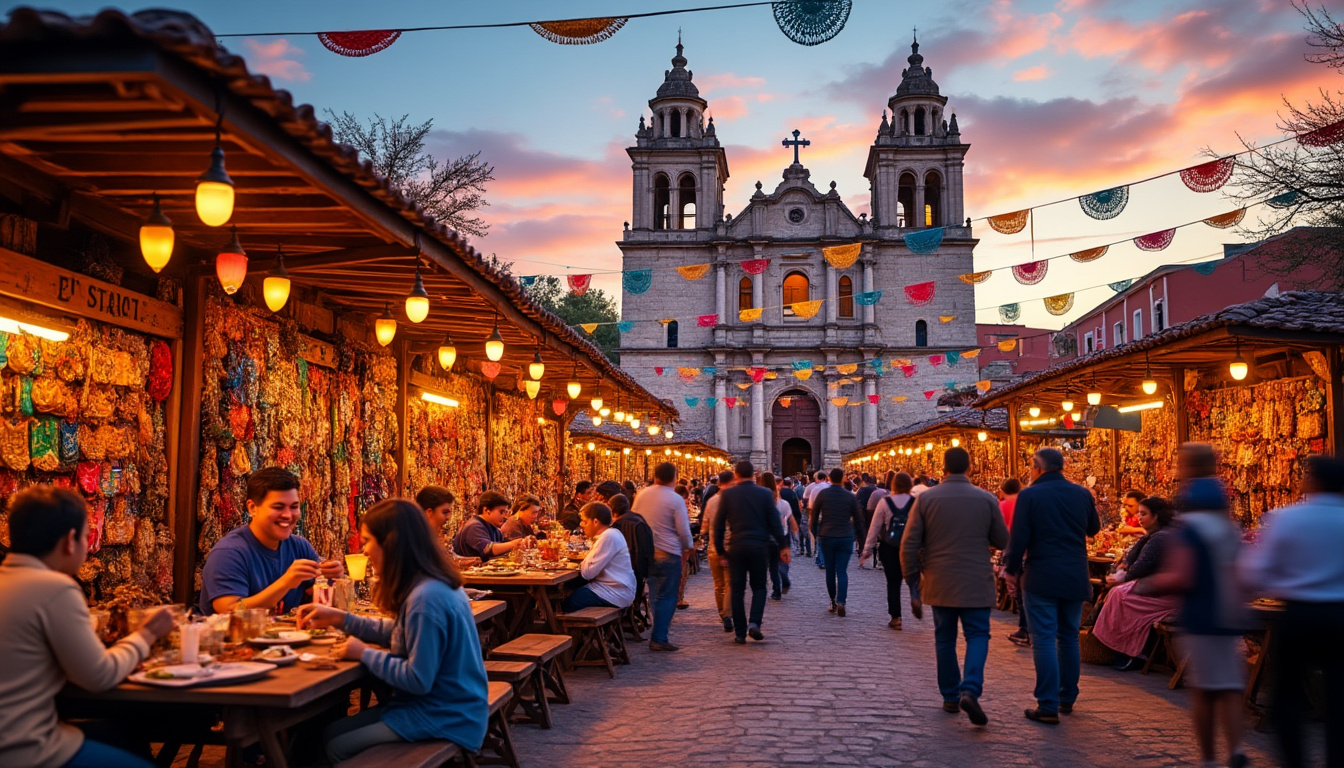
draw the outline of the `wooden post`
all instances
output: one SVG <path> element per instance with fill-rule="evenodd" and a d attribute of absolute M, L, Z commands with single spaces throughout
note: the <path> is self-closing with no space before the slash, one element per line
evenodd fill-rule
<path fill-rule="evenodd" d="M 1018 401 L 1012 401 L 1007 404 L 1008 411 L 1009 445 L 1008 468 L 1010 477 L 1018 478 L 1020 471 Z"/>
<path fill-rule="evenodd" d="M 1327 446 L 1329 453 L 1337 457 L 1344 455 L 1344 348 L 1334 346 L 1325 350 L 1327 365 L 1326 400 L 1326 412 L 1328 436 Z"/>
<path fill-rule="evenodd" d="M 1188 413 L 1186 409 L 1186 395 L 1184 387 L 1185 375 L 1185 368 L 1175 368 L 1173 378 L 1173 406 L 1175 410 L 1175 419 L 1176 439 L 1178 446 L 1189 441 L 1189 424 Z"/>
<path fill-rule="evenodd" d="M 395 352 L 397 360 L 397 392 L 395 411 L 398 424 L 398 439 L 395 453 L 395 457 L 398 467 L 397 494 L 405 498 L 411 494 L 407 488 L 407 461 L 409 437 L 409 395 L 411 358 L 408 341 L 404 338 L 397 341 Z"/>
<path fill-rule="evenodd" d="M 1121 486 L 1121 481 L 1118 443 L 1121 435 L 1121 431 L 1117 429 L 1111 429 L 1111 464 L 1112 480 L 1117 498 L 1125 491 Z"/>
<path fill-rule="evenodd" d="M 485 453 L 486 479 L 487 487 L 494 487 L 493 478 L 494 443 L 494 432 L 493 425 L 495 417 L 495 390 L 493 381 L 487 379 L 486 386 Z"/>
<path fill-rule="evenodd" d="M 199 480 L 204 321 L 206 298 L 206 275 L 185 279 L 183 288 L 184 336 L 181 342 L 174 344 L 174 388 L 168 404 L 166 430 L 169 477 L 169 524 L 174 536 L 173 594 L 176 602 L 188 604 L 193 603 L 197 554 L 197 523 L 196 506 Z"/>

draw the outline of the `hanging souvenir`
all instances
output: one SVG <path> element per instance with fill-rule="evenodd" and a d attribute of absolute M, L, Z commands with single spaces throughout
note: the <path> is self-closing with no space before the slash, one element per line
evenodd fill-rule
<path fill-rule="evenodd" d="M 581 275 L 571 275 L 567 276 L 567 283 L 572 294 L 576 296 L 583 296 L 588 290 L 590 286 L 592 278 L 592 274 L 583 274 Z"/>
<path fill-rule="evenodd" d="M 882 297 L 882 290 L 877 290 L 860 293 L 853 296 L 854 301 L 861 306 L 871 306 L 876 304 Z"/>
<path fill-rule="evenodd" d="M 770 259 L 755 259 L 740 262 L 740 266 L 745 273 L 751 275 L 758 275 L 763 273 L 768 267 Z"/>
<path fill-rule="evenodd" d="M 999 308 L 999 312 L 1002 322 L 1007 323 L 1014 323 L 1020 316 L 1020 305 L 1016 303 L 1001 305 Z"/>
<path fill-rule="evenodd" d="M 1072 260 L 1081 263 L 1085 263 L 1097 260 L 1106 254 L 1108 246 L 1104 245 L 1099 247 L 1076 252 L 1069 255 Z"/>
<path fill-rule="evenodd" d="M 32 398 L 32 392 L 33 380 L 28 376 L 20 376 L 15 381 L 15 386 L 17 409 L 22 416 L 31 416 L 35 415 L 35 410 Z"/>
<path fill-rule="evenodd" d="M 1048 271 L 1049 263 L 1046 259 L 1013 266 L 1012 272 L 1016 280 L 1022 285 L 1036 285 L 1044 279 Z"/>
<path fill-rule="evenodd" d="M 697 326 L 704 328 L 710 328 L 716 326 L 718 323 L 718 314 L 708 314 L 706 315 L 701 315 L 697 317 Z"/>
<path fill-rule="evenodd" d="M 911 252 L 918 255 L 926 255 L 935 252 L 941 244 L 944 236 L 944 227 L 934 227 L 910 233 L 904 236 L 904 243 Z"/>
<path fill-rule="evenodd" d="M 804 302 L 795 302 L 790 305 L 795 316 L 801 319 L 810 319 L 816 315 L 823 305 L 824 300 L 812 300 Z"/>
<path fill-rule="evenodd" d="M 135 518 L 131 515 L 125 497 L 117 497 L 110 504 L 111 509 L 107 515 L 103 529 L 103 542 L 109 545 L 125 545 L 130 544 L 134 537 L 135 525 Z"/>
<path fill-rule="evenodd" d="M 993 274 L 992 270 L 969 273 L 958 275 L 958 279 L 965 283 L 974 285 L 986 282 Z"/>
<path fill-rule="evenodd" d="M 84 360 L 72 344 L 62 344 L 54 366 L 56 374 L 60 379 L 68 383 L 82 381 L 85 377 L 86 372 Z"/>
<path fill-rule="evenodd" d="M 692 281 L 697 280 L 705 276 L 712 265 L 708 263 L 699 264 L 684 266 L 676 268 L 679 274 L 684 278 Z"/>
<path fill-rule="evenodd" d="M 150 367 L 148 384 L 146 388 L 151 398 L 156 402 L 161 402 L 166 399 L 171 392 L 173 373 L 173 363 L 170 349 L 166 343 L 157 339 L 150 347 Z"/>
<path fill-rule="evenodd" d="M 1344 119 L 1337 121 L 1298 136 L 1299 145 L 1312 147 L 1324 147 L 1344 142 Z"/>
<path fill-rule="evenodd" d="M 617 17 L 538 22 L 529 24 L 530 28 L 539 35 L 554 43 L 564 45 L 582 45 L 598 43 L 607 40 L 624 26 L 629 18 Z"/>
<path fill-rule="evenodd" d="M 30 425 L 36 420 L 26 417 L 21 418 L 0 420 L 0 457 L 9 468 L 21 472 L 29 467 L 31 460 L 29 438 Z"/>
<path fill-rule="evenodd" d="M 35 421 L 31 427 L 30 444 L 32 465 L 39 471 L 46 472 L 53 472 L 60 468 L 60 460 L 58 454 L 59 432 L 58 418 L 46 417 Z"/>
<path fill-rule="evenodd" d="M 1228 213 L 1215 216 L 1204 219 L 1202 222 L 1209 226 L 1220 229 L 1227 229 L 1235 226 L 1241 223 L 1245 216 L 1246 212 L 1246 208 L 1241 208 Z"/>
<path fill-rule="evenodd" d="M 652 269 L 644 269 L 642 270 L 632 270 L 623 272 L 622 279 L 623 289 L 628 293 L 638 295 L 647 292 L 651 286 L 653 273 Z"/>
<path fill-rule="evenodd" d="M 773 15 L 782 33 L 792 41 L 801 45 L 813 46 L 829 41 L 842 31 L 848 19 L 852 6 L 852 0 L 808 0 L 804 2 L 793 1 L 772 3 Z"/>
<path fill-rule="evenodd" d="M 993 229 L 999 233 L 1011 235 L 1022 231 L 1025 227 L 1030 213 L 1030 208 L 1016 212 L 989 217 L 988 222 Z"/>
<path fill-rule="evenodd" d="M 88 502 L 88 526 L 89 530 L 88 547 L 90 553 L 95 554 L 101 549 L 102 535 L 105 523 L 106 507 L 106 501 L 102 499 L 95 499 Z"/>
<path fill-rule="evenodd" d="M 1222 187 L 1230 178 L 1235 168 L 1235 157 L 1225 157 L 1187 168 L 1180 172 L 1180 177 L 1183 183 L 1192 191 L 1202 193 L 1212 192 Z"/>
<path fill-rule="evenodd" d="M 855 243 L 841 246 L 835 246 L 823 248 L 823 255 L 826 261 L 834 268 L 840 270 L 847 269 L 857 261 L 862 249 L 862 243 Z"/>
<path fill-rule="evenodd" d="M 67 465 L 75 464 L 79 458 L 78 423 L 68 418 L 60 421 L 59 426 L 59 436 L 58 453 L 61 463 Z"/>
<path fill-rule="evenodd" d="M 739 310 L 739 320 L 744 323 L 757 322 L 762 316 L 763 312 L 763 308 L 757 308 L 753 309 Z"/>
<path fill-rule="evenodd" d="M 0 330 L 0 370 L 6 369 L 8 363 L 8 347 L 10 334 Z"/>
<path fill-rule="evenodd" d="M 1043 299 L 1044 306 L 1047 312 L 1052 315 L 1058 316 L 1066 314 L 1072 309 L 1074 302 L 1074 293 L 1070 293 L 1057 295 Z"/>
<path fill-rule="evenodd" d="M 1129 195 L 1128 185 L 1100 191 L 1079 197 L 1080 207 L 1089 217 L 1099 220 L 1108 220 L 1117 217 L 1125 209 Z"/>
<path fill-rule="evenodd" d="M 936 284 L 934 280 L 921 283 L 904 286 L 904 292 L 910 304 L 916 306 L 924 306 L 929 304 L 934 300 L 936 291 Z"/>
<path fill-rule="evenodd" d="M 8 364 L 9 369 L 21 375 L 27 375 L 33 373 L 37 366 L 40 353 L 36 338 L 21 333 L 9 336 L 7 352 Z"/>
<path fill-rule="evenodd" d="M 1175 227 L 1141 236 L 1133 239 L 1135 246 L 1141 250 L 1153 252 L 1162 250 L 1169 246 L 1173 240 L 1176 231 Z"/>

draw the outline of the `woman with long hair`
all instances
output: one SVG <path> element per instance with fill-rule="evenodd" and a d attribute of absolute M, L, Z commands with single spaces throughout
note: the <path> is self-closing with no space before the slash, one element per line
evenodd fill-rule
<path fill-rule="evenodd" d="M 393 688 L 391 700 L 330 725 L 324 736 L 330 761 L 337 764 L 379 743 L 445 739 L 473 754 L 483 743 L 488 722 L 487 683 L 476 626 L 460 574 L 430 530 L 425 513 L 409 499 L 388 499 L 373 506 L 364 516 L 359 533 L 363 552 L 381 578 L 373 596 L 376 607 L 390 618 L 359 617 L 329 606 L 310 604 L 299 608 L 298 627 L 338 627 L 350 637 L 332 650 L 334 656 L 362 662 L 370 674 Z M 370 642 L 390 650 L 367 647 Z"/>
<path fill-rule="evenodd" d="M 768 546 L 770 559 L 769 574 L 771 585 L 771 599 L 779 600 L 792 588 L 789 576 L 789 563 L 781 560 L 778 542 L 771 542 Z M 791 542 L 798 532 L 798 525 L 792 514 L 792 509 L 786 501 L 781 500 L 779 485 L 775 475 L 770 472 L 762 473 L 760 485 L 773 493 L 776 508 L 780 515 L 783 529 L 789 537 Z"/>
<path fill-rule="evenodd" d="M 860 566 L 876 552 L 886 578 L 889 627 L 898 631 L 902 631 L 902 618 L 901 595 L 902 573 L 899 544 L 914 501 L 912 494 L 913 480 L 906 472 L 888 472 L 889 493 L 883 497 L 875 509 L 860 559 Z"/>
<path fill-rule="evenodd" d="M 1179 535 L 1171 527 L 1175 514 L 1171 504 L 1163 498 L 1152 496 L 1140 501 L 1136 520 L 1146 533 L 1126 553 L 1118 570 L 1106 579 L 1112 587 L 1106 594 L 1096 617 L 1093 633 L 1096 638 L 1119 655 L 1115 665 L 1123 671 L 1139 668 L 1146 659 L 1142 654 L 1151 629 L 1157 622 L 1174 614 L 1179 600 L 1173 596 L 1143 596 L 1133 591 L 1138 579 L 1153 575 L 1160 570 L 1170 543 Z"/>

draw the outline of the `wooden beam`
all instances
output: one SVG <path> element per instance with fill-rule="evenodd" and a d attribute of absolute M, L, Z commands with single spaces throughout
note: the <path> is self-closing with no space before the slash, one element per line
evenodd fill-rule
<path fill-rule="evenodd" d="M 1009 401 L 1008 406 L 1009 446 L 1009 460 L 1008 464 L 1010 476 L 1016 478 L 1020 477 L 1020 455 L 1019 451 L 1020 437 L 1020 428 L 1018 416 L 1019 405 L 1018 401 Z"/>
<path fill-rule="evenodd" d="M 398 467 L 397 492 L 405 498 L 411 495 L 407 485 L 407 460 L 409 436 L 409 427 L 408 392 L 411 372 L 410 368 L 411 357 L 408 353 L 405 339 L 396 342 L 395 354 L 397 361 L 397 383 L 398 387 L 395 406 L 398 429 L 395 456 Z"/>
<path fill-rule="evenodd" d="M 411 259 L 418 253 L 415 249 L 396 244 L 338 249 L 308 255 L 286 256 L 286 269 L 294 274 L 301 274 L 320 268 L 334 266 L 364 264 L 392 259 Z M 275 259 L 254 259 L 253 270 L 268 270 L 274 265 Z"/>
<path fill-rule="evenodd" d="M 190 603 L 193 597 L 197 550 L 196 512 L 200 457 L 202 388 L 201 373 L 204 363 L 204 320 L 206 300 L 206 277 L 199 277 L 186 281 L 183 292 L 185 320 L 180 369 L 183 377 L 180 389 L 174 391 L 181 402 L 177 433 L 168 457 L 173 486 L 170 524 L 174 535 L 174 594 L 177 602 Z"/>

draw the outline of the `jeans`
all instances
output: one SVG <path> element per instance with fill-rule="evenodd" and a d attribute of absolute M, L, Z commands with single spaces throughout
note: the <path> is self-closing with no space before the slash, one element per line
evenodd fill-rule
<path fill-rule="evenodd" d="M 1285 767 L 1296 768 L 1307 765 L 1302 739 L 1306 698 L 1306 682 L 1311 669 L 1319 665 L 1324 676 L 1326 764 L 1330 768 L 1344 765 L 1344 659 L 1338 651 L 1344 640 L 1344 603 L 1310 603 L 1290 601 L 1278 621 L 1271 660 L 1274 664 L 1274 707 L 1272 711 Z"/>
<path fill-rule="evenodd" d="M 902 615 L 901 595 L 902 579 L 900 552 L 898 548 L 879 543 L 877 547 L 877 553 L 878 559 L 882 566 L 886 580 L 887 598 L 887 604 L 889 616 L 894 619 L 899 619 Z"/>
<path fill-rule="evenodd" d="M 653 618 L 651 642 L 668 643 L 668 633 L 673 616 L 675 612 L 682 571 L 682 556 L 656 550 L 653 564 L 648 577 L 649 596 Z"/>
<path fill-rule="evenodd" d="M 729 592 L 728 558 L 726 554 L 721 558 L 711 547 L 708 556 L 708 562 L 714 586 L 714 592 L 715 604 L 721 619 L 728 619 L 732 616 L 730 603 L 728 598 Z"/>
<path fill-rule="evenodd" d="M 562 603 L 562 610 L 567 613 L 590 607 L 604 607 L 613 608 L 617 607 L 594 593 L 590 586 L 584 585 L 566 597 Z"/>
<path fill-rule="evenodd" d="M 844 605 L 846 601 L 848 580 L 847 568 L 853 554 L 854 544 L 854 537 L 819 537 L 818 550 L 824 560 L 826 572 L 825 579 L 828 593 L 832 603 Z"/>
<path fill-rule="evenodd" d="M 938 685 L 944 701 L 957 701 L 963 692 L 977 699 L 982 695 L 985 664 L 988 652 L 990 635 L 990 608 L 961 608 L 932 606 L 933 613 Z M 956 653 L 957 627 L 959 619 L 966 642 L 966 649 L 963 672 L 959 669 Z"/>
<path fill-rule="evenodd" d="M 770 586 L 772 594 L 776 595 L 780 594 L 782 588 L 791 588 L 791 583 L 789 577 L 789 563 L 782 562 L 780 555 L 781 549 L 777 544 L 772 542 L 768 545 Z"/>
<path fill-rule="evenodd" d="M 355 715 L 334 722 L 325 729 L 324 738 L 328 758 L 333 764 L 348 760 L 371 747 L 384 743 L 405 741 L 382 721 L 382 716 L 385 710 L 381 705 L 361 711 Z"/>
<path fill-rule="evenodd" d="M 1023 590 L 1023 602 L 1026 612 L 1036 673 L 1035 695 L 1040 709 L 1052 713 L 1058 712 L 1060 704 L 1073 705 L 1079 694 L 1080 660 L 1079 635 L 1083 601 L 1046 597 Z"/>
<path fill-rule="evenodd" d="M 70 760 L 62 768 L 153 768 L 154 763 L 141 757 L 112 746 L 86 738 L 80 748 Z"/>
<path fill-rule="evenodd" d="M 800 514 L 799 535 L 799 541 L 800 553 L 802 556 L 809 557 L 813 555 L 813 544 L 809 526 L 809 515 L 804 511 Z"/>
<path fill-rule="evenodd" d="M 748 547 L 734 545 L 729 551 L 729 564 L 732 612 L 736 636 L 745 639 L 749 623 L 761 626 L 766 600 L 766 577 L 769 564 L 769 556 L 767 548 L 761 545 Z M 745 604 L 745 593 L 749 579 L 752 593 L 750 618 Z"/>

